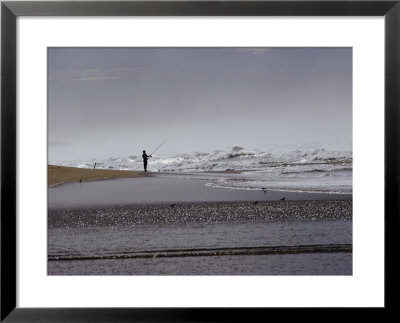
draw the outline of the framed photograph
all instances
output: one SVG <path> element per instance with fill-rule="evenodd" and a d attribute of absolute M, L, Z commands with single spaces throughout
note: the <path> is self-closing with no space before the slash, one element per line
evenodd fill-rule
<path fill-rule="evenodd" d="M 79 322 L 90 321 L 236 321 L 241 314 L 249 318 L 271 309 L 360 308 L 395 309 L 392 293 L 398 286 L 395 262 L 398 228 L 399 27 L 400 4 L 396 1 L 266 1 L 53 1 L 3 1 L 1 8 L 2 40 L 1 125 L 2 150 L 1 247 L 1 320 L 6 322 L 29 321 Z"/>

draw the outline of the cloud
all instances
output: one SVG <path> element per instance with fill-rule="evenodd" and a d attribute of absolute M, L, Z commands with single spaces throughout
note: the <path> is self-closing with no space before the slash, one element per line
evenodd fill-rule
<path fill-rule="evenodd" d="M 113 80 L 124 79 L 130 76 L 134 72 L 139 70 L 139 68 L 133 68 L 122 68 L 100 69 L 85 69 L 81 70 L 61 71 L 56 71 L 52 72 L 49 76 L 49 80 L 56 80 L 79 81 L 94 81 Z"/>

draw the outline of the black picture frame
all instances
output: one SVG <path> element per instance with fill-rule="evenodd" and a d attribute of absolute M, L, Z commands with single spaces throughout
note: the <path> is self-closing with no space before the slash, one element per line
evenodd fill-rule
<path fill-rule="evenodd" d="M 397 260 L 399 240 L 399 164 L 400 151 L 399 147 L 400 73 L 400 0 L 354 1 L 317 0 L 313 1 L 275 1 L 271 0 L 247 1 L 194 1 L 17 1 L 2 1 L 1 6 L 1 287 L 1 322 L 158 322 L 223 322 L 243 321 L 252 322 L 265 315 L 264 310 L 279 311 L 280 319 L 285 318 L 286 308 L 275 309 L 257 308 L 97 308 L 17 308 L 16 255 L 16 192 L 17 188 L 16 173 L 16 130 L 16 44 L 17 40 L 16 19 L 20 16 L 383 16 L 385 21 L 385 209 L 385 305 L 383 309 L 374 309 L 381 320 L 382 310 L 396 311 L 399 280 L 397 270 Z M 327 308 L 330 318 L 335 319 L 343 318 L 341 314 L 336 315 L 334 309 Z M 312 319 L 307 311 L 303 318 Z M 302 316 L 306 309 L 297 309 Z"/>

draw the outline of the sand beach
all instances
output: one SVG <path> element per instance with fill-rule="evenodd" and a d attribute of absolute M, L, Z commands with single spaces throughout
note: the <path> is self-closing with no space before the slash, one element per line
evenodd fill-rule
<path fill-rule="evenodd" d="M 208 202 L 140 205 L 49 210 L 48 229 L 48 275 L 352 275 L 352 200 L 332 201 L 321 200 L 317 201 L 296 200 L 298 201 L 248 202 Z"/>
<path fill-rule="evenodd" d="M 133 171 L 117 170 L 91 169 L 85 168 L 69 167 L 52 165 L 48 165 L 48 186 L 50 187 L 64 183 L 86 181 L 103 179 L 116 178 L 128 178 L 142 176 L 140 172 Z"/>
<path fill-rule="evenodd" d="M 207 180 L 202 176 L 121 171 L 80 169 L 69 167 L 49 167 L 48 257 L 48 275 L 310 275 L 352 275 L 352 194 L 326 194 L 316 193 L 229 189 L 206 186 Z"/>

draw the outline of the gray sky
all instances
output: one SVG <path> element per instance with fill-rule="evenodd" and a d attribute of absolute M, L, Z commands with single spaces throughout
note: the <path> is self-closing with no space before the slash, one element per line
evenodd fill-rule
<path fill-rule="evenodd" d="M 169 138 L 168 142 L 160 149 L 159 154 L 213 150 L 239 145 L 250 149 L 273 145 L 319 142 L 326 144 L 352 144 L 352 48 L 48 48 L 48 120 L 49 160 L 114 157 L 140 155 L 143 148 L 150 152 L 164 139 Z"/>

